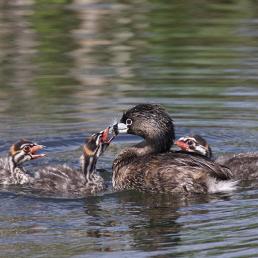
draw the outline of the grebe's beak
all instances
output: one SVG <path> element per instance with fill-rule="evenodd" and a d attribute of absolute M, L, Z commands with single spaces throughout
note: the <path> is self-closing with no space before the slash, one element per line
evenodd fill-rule
<path fill-rule="evenodd" d="M 101 138 L 103 143 L 107 144 L 109 145 L 113 139 L 114 139 L 116 135 L 113 134 L 109 139 L 109 136 L 110 132 L 114 131 L 112 129 L 110 130 L 111 127 L 110 126 L 106 128 L 102 133 L 102 138 Z"/>
<path fill-rule="evenodd" d="M 188 151 L 189 147 L 188 144 L 187 144 L 182 140 L 180 139 L 176 141 L 175 144 L 184 151 Z"/>
<path fill-rule="evenodd" d="M 37 154 L 37 152 L 45 148 L 45 146 L 43 145 L 39 145 L 35 143 L 33 147 L 31 147 L 30 152 L 31 153 L 29 153 L 32 159 L 36 159 L 41 158 L 46 156 L 46 154 L 42 153 L 44 154 Z"/>
<path fill-rule="evenodd" d="M 128 129 L 128 126 L 126 124 L 122 123 L 117 123 L 112 126 L 112 130 L 116 136 L 117 135 L 120 133 L 127 133 Z"/>

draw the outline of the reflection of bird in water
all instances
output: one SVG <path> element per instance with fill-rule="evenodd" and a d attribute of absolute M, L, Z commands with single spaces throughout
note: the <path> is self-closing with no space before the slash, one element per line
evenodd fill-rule
<path fill-rule="evenodd" d="M 191 225 L 191 217 L 197 215 L 205 216 L 209 211 L 206 209 L 208 201 L 221 199 L 221 195 L 196 195 L 189 198 L 182 198 L 178 195 L 143 193 L 136 191 L 122 191 L 103 196 L 98 196 L 88 197 L 85 201 L 85 209 L 87 225 L 83 231 L 86 236 L 91 238 L 91 242 L 84 243 L 90 248 L 92 247 L 91 243 L 95 241 L 102 244 L 94 247 L 94 251 L 104 252 L 102 250 L 109 251 L 123 250 L 126 254 L 126 250 L 131 250 L 146 251 L 149 255 L 152 250 L 156 254 L 163 254 L 172 248 L 180 246 L 181 242 L 181 233 L 184 232 L 180 218 L 190 215 L 186 220 L 186 224 Z M 202 209 L 199 208 L 204 204 Z"/>
<path fill-rule="evenodd" d="M 150 192 L 165 192 L 176 193 L 187 196 L 198 193 L 203 193 L 216 192 L 234 189 L 234 183 L 230 180 L 232 176 L 231 172 L 228 168 L 221 166 L 206 158 L 200 155 L 190 155 L 187 153 L 177 153 L 169 151 L 174 141 L 174 128 L 173 121 L 163 108 L 157 105 L 147 104 L 139 104 L 124 113 L 119 123 L 113 126 L 114 131 L 118 133 L 125 133 L 137 135 L 143 137 L 144 141 L 132 147 L 127 148 L 122 151 L 115 160 L 113 164 L 113 186 L 115 190 L 131 189 Z"/>
<path fill-rule="evenodd" d="M 181 216 L 179 208 L 196 203 L 206 202 L 210 199 L 208 195 L 204 195 L 196 196 L 192 199 L 181 198 L 177 195 L 171 195 L 143 193 L 132 191 L 128 192 L 120 192 L 117 196 L 119 204 L 121 208 L 120 217 L 125 217 L 123 220 L 129 228 L 128 231 L 132 239 L 132 245 L 137 249 L 145 251 L 157 251 L 161 250 L 161 247 L 169 246 L 171 248 L 180 244 L 181 240 L 180 234 L 181 226 L 177 221 Z M 121 209 L 126 206 L 126 209 Z"/>
<path fill-rule="evenodd" d="M 128 219 L 129 225 L 129 232 L 133 240 L 133 244 L 135 248 L 145 251 L 155 251 L 160 250 L 161 246 L 176 246 L 181 242 L 180 235 L 181 226 L 176 221 L 180 215 L 177 211 L 178 207 L 185 204 L 184 200 L 180 200 L 175 197 L 171 198 L 171 196 L 165 195 L 149 194 L 136 192 L 128 192 L 119 196 L 120 203 L 126 205 L 128 216 L 135 218 L 133 219 Z"/>
<path fill-rule="evenodd" d="M 228 167 L 231 171 L 234 178 L 240 180 L 250 180 L 258 178 L 258 153 L 240 153 L 238 154 L 227 154 L 219 156 L 215 161 L 217 163 L 224 166 Z M 206 140 L 199 136 L 198 137 L 194 136 L 185 136 L 187 137 L 182 137 L 176 142 L 177 146 L 181 148 L 184 151 L 189 152 L 193 152 L 198 153 L 207 157 L 211 159 L 211 149 L 209 145 Z"/>
<path fill-rule="evenodd" d="M 107 197 L 103 198 L 97 197 L 89 197 L 85 202 L 85 211 L 89 218 L 87 218 L 87 228 L 85 228 L 85 233 L 89 237 L 97 239 L 104 238 L 108 244 L 111 241 L 116 242 L 115 246 L 103 243 L 100 248 L 111 251 L 115 248 L 124 249 L 126 245 L 141 250 L 158 250 L 162 243 L 173 243 L 177 244 L 180 240 L 179 231 L 180 233 L 180 224 L 175 222 L 179 215 L 177 209 L 180 205 L 175 198 L 169 199 L 165 198 L 168 196 L 147 195 L 142 193 L 130 191 L 113 193 Z M 120 238 L 122 234 L 124 238 Z"/>
<path fill-rule="evenodd" d="M 128 232 L 133 240 L 130 241 L 134 249 L 146 251 L 148 252 L 153 251 L 158 256 L 159 252 L 164 255 L 167 251 L 183 244 L 182 234 L 185 234 L 184 224 L 191 226 L 191 218 L 194 216 L 201 218 L 199 216 L 204 216 L 210 212 L 207 208 L 207 203 L 213 200 L 217 202 L 222 197 L 224 200 L 224 196 L 218 195 L 196 195 L 189 198 L 182 198 L 178 195 L 141 193 L 133 191 L 126 192 L 121 192 L 116 196 L 120 205 L 118 209 L 120 217 L 124 217 L 123 221 L 128 228 Z M 229 198 L 225 195 L 225 201 Z"/>
<path fill-rule="evenodd" d="M 34 189 L 38 190 L 47 194 L 57 194 L 73 196 L 79 196 L 97 193 L 106 189 L 106 185 L 102 177 L 97 173 L 96 169 L 96 165 L 97 161 L 100 156 L 105 150 L 110 143 L 112 139 L 108 139 L 109 135 L 109 127 L 103 131 L 99 133 L 94 134 L 87 139 L 83 147 L 83 154 L 81 157 L 81 170 L 76 170 L 65 165 L 52 167 L 52 166 L 46 167 L 35 172 L 34 181 L 29 184 Z"/>
<path fill-rule="evenodd" d="M 37 154 L 37 151 L 41 150 L 44 146 L 31 142 L 27 140 L 20 140 L 20 141 L 12 145 L 7 158 L 0 158 L 0 184 L 4 185 L 21 184 L 27 184 L 33 180 L 33 176 L 29 172 L 25 170 L 22 166 L 26 161 L 34 160 L 45 156 L 45 154 Z"/>

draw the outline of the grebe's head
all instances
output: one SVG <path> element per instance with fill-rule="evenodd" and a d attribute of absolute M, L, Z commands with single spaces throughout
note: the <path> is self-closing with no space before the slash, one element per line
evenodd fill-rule
<path fill-rule="evenodd" d="M 32 160 L 44 157 L 47 154 L 37 154 L 38 151 L 43 149 L 45 146 L 34 143 L 30 141 L 24 139 L 12 145 L 9 151 L 9 155 L 12 159 L 13 162 L 17 165 L 18 165 L 26 161 Z"/>
<path fill-rule="evenodd" d="M 14 173 L 14 169 L 22 164 L 27 161 L 45 157 L 46 154 L 37 154 L 37 152 L 45 147 L 45 146 L 26 140 L 23 139 L 16 143 L 12 145 L 9 151 L 9 160 L 8 158 L 9 169 Z"/>
<path fill-rule="evenodd" d="M 106 149 L 114 138 L 114 136 L 113 135 L 110 139 L 109 137 L 110 127 L 107 127 L 106 129 L 100 132 L 94 134 L 87 138 L 86 139 L 85 143 L 83 148 L 84 156 L 98 158 Z"/>
<path fill-rule="evenodd" d="M 139 104 L 125 112 L 120 120 L 120 123 L 114 125 L 113 130 L 117 133 L 126 133 L 140 136 L 145 139 L 148 144 L 153 144 L 157 150 L 161 152 L 168 151 L 173 143 L 175 137 L 173 121 L 167 112 L 161 106 L 153 104 Z"/>
<path fill-rule="evenodd" d="M 104 130 L 98 133 L 96 133 L 91 136 L 87 138 L 86 137 L 85 143 L 83 147 L 83 154 L 80 159 L 81 163 L 82 170 L 85 176 L 86 180 L 89 180 L 90 176 L 94 174 L 95 173 L 95 169 L 98 158 L 103 154 L 111 142 L 114 138 L 114 136 L 110 137 L 109 136 L 110 127 L 109 127 Z"/>
<path fill-rule="evenodd" d="M 176 145 L 184 151 L 193 153 L 197 153 L 199 154 L 207 157 L 210 158 L 212 157 L 212 151 L 209 145 L 205 139 L 199 135 L 192 135 L 194 136 L 190 136 L 182 137 L 175 142 Z"/>

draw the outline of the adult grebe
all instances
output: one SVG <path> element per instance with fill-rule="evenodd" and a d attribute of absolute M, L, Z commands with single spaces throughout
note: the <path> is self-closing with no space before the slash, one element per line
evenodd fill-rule
<path fill-rule="evenodd" d="M 39 170 L 35 173 L 34 180 L 30 185 L 32 188 L 48 194 L 76 196 L 82 196 L 94 194 L 101 191 L 105 190 L 107 186 L 105 183 L 103 178 L 97 173 L 96 169 L 96 165 L 97 161 L 100 156 L 105 150 L 112 140 L 113 138 L 109 139 L 109 128 L 107 128 L 99 133 L 94 134 L 86 140 L 83 149 L 83 154 L 80 159 L 81 165 L 81 169 L 77 170 L 66 165 L 54 166 L 49 166 L 45 168 Z"/>
<path fill-rule="evenodd" d="M 231 171 L 234 178 L 241 181 L 246 180 L 258 179 L 258 153 L 254 153 L 248 152 L 250 153 L 229 154 L 225 154 L 218 157 L 215 162 L 221 165 L 228 167 Z M 185 151 L 189 151 L 198 153 L 204 155 L 209 158 L 211 157 L 211 149 L 209 145 L 206 140 L 200 141 L 200 139 L 193 136 L 191 137 L 187 136 L 180 138 L 177 142 L 176 140 L 176 145 Z M 195 144 L 194 142 L 195 139 Z"/>
<path fill-rule="evenodd" d="M 183 195 L 189 195 L 197 193 L 205 193 L 232 190 L 235 186 L 235 182 L 231 181 L 232 175 L 229 169 L 213 162 L 207 158 L 200 155 L 184 153 L 178 153 L 169 151 L 175 139 L 174 127 L 173 122 L 169 115 L 163 108 L 158 105 L 148 104 L 139 104 L 124 113 L 119 123 L 113 126 L 113 130 L 117 133 L 126 133 L 140 136 L 145 140 L 135 146 L 124 149 L 115 160 L 113 164 L 113 186 L 115 190 L 130 189 L 151 192 L 162 192 L 179 193 Z"/>
<path fill-rule="evenodd" d="M 33 179 L 32 175 L 21 166 L 25 163 L 24 162 L 40 158 L 45 156 L 45 154 L 37 154 L 37 151 L 41 150 L 45 146 L 26 140 L 20 140 L 20 141 L 12 145 L 9 151 L 8 158 L 0 158 L 0 184 L 4 185 L 19 184 L 25 184 L 31 182 Z"/>

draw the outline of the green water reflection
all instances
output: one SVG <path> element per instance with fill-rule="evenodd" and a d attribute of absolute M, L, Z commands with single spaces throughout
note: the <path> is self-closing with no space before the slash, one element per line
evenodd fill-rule
<path fill-rule="evenodd" d="M 178 114 L 178 109 L 192 116 L 192 105 L 202 114 L 204 108 L 214 114 L 217 109 L 222 107 L 225 112 L 233 112 L 241 106 L 248 106 L 248 111 L 254 112 L 258 94 L 257 85 L 258 76 L 256 72 L 258 63 L 257 32 L 257 1 L 193 1 L 131 1 L 130 3 L 117 1 L 106 2 L 77 0 L 33 1 L 26 0 L 22 2 L 16 1 L 5 1 L 0 10 L 2 15 L 0 48 L 1 52 L 1 75 L 0 111 L 3 116 L 24 116 L 42 121 L 77 122 L 102 120 L 106 117 L 112 118 L 112 113 L 125 109 L 128 105 L 144 101 L 161 103 L 171 110 L 175 110 L 179 119 L 185 117 L 182 112 Z M 225 101 L 230 104 L 225 106 Z"/>

